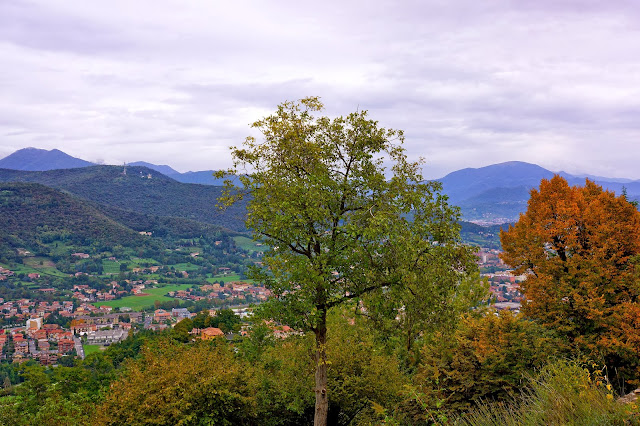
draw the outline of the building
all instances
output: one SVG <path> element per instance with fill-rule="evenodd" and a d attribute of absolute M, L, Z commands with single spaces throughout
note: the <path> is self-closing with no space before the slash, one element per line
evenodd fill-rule
<path fill-rule="evenodd" d="M 26 327 L 28 332 L 34 332 L 37 330 L 41 329 L 43 325 L 43 318 L 39 317 L 40 318 L 32 318 L 26 321 Z"/>
<path fill-rule="evenodd" d="M 187 308 L 173 308 L 171 312 L 171 316 L 178 319 L 179 320 L 187 318 L 191 318 L 191 314 L 188 310 Z"/>
<path fill-rule="evenodd" d="M 58 343 L 58 351 L 60 354 L 64 354 L 70 352 L 74 349 L 75 344 L 74 340 L 70 339 L 61 339 Z"/>
<path fill-rule="evenodd" d="M 128 334 L 127 330 L 119 329 L 114 329 L 110 330 L 104 330 L 92 331 L 87 333 L 87 344 L 92 344 L 107 345 L 119 342 L 127 338 Z"/>
<path fill-rule="evenodd" d="M 225 335 L 224 333 L 221 329 L 213 327 L 209 327 L 202 330 L 200 336 L 201 340 L 211 340 L 218 337 L 224 337 Z"/>

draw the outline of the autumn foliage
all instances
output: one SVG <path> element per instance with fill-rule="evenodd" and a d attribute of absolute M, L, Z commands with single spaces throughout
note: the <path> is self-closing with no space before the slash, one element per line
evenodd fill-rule
<path fill-rule="evenodd" d="M 522 214 L 516 224 L 501 232 L 503 251 L 502 259 L 518 273 L 528 275 L 521 287 L 526 299 L 523 305 L 523 313 L 565 336 L 572 345 L 592 356 L 598 356 L 608 363 L 637 369 L 637 357 L 640 352 L 640 341 L 636 336 L 640 323 L 639 283 L 637 266 L 640 252 L 640 211 L 623 196 L 617 196 L 588 180 L 583 187 L 571 187 L 562 177 L 556 176 L 550 180 L 542 180 L 540 188 L 532 190 L 526 213 Z M 637 370 L 634 374 L 627 368 L 625 378 L 637 377 Z"/>

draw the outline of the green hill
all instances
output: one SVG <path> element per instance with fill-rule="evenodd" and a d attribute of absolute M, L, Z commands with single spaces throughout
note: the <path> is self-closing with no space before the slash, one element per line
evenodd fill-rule
<path fill-rule="evenodd" d="M 0 183 L 0 240 L 1 246 L 13 248 L 24 247 L 34 250 L 56 240 L 79 246 L 86 246 L 94 244 L 113 245 L 121 245 L 127 247 L 134 247 L 144 244 L 144 238 L 136 232 L 110 218 L 88 203 L 73 196 L 39 184 L 29 183 Z"/>
<path fill-rule="evenodd" d="M 70 192 L 80 197 L 100 204 L 140 213 L 163 217 L 177 217 L 220 226 L 237 231 L 244 231 L 245 206 L 241 203 L 225 211 L 220 211 L 215 205 L 224 188 L 217 186 L 181 183 L 145 167 L 126 167 L 126 175 L 122 166 L 93 166 L 84 168 L 43 171 L 24 171 L 0 169 L 0 182 L 33 182 Z"/>

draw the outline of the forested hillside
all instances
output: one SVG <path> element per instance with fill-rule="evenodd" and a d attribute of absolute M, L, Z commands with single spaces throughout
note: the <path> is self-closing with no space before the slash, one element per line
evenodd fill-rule
<path fill-rule="evenodd" d="M 127 210 L 164 217 L 180 217 L 220 226 L 235 230 L 244 230 L 244 204 L 240 204 L 224 211 L 219 210 L 216 206 L 218 197 L 222 194 L 222 187 L 180 183 L 153 170 L 142 167 L 96 166 L 82 168 L 54 170 L 42 172 L 34 172 L 0 169 L 0 181 L 9 182 L 34 182 L 67 191 L 80 197 L 101 204 Z"/>
<path fill-rule="evenodd" d="M 143 237 L 131 229 L 115 221 L 88 203 L 76 197 L 39 184 L 29 183 L 0 183 L 0 236 L 3 242 L 2 246 L 35 248 L 43 244 L 58 240 L 67 241 L 72 244 L 83 245 L 99 244 L 132 247 L 145 243 Z"/>

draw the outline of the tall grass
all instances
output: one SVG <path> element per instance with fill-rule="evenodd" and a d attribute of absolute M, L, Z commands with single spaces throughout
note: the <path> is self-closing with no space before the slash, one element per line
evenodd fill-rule
<path fill-rule="evenodd" d="M 492 404 L 488 402 L 482 404 L 474 411 L 456 419 L 453 424 L 474 426 L 567 425 L 585 426 L 590 425 L 633 425 L 640 424 L 637 406 L 633 404 L 624 404 L 617 402 L 610 385 L 606 381 L 601 371 L 592 371 L 571 361 L 559 360 L 548 365 L 535 377 L 530 379 L 529 386 L 523 390 L 521 397 L 510 403 L 502 403 Z"/>

